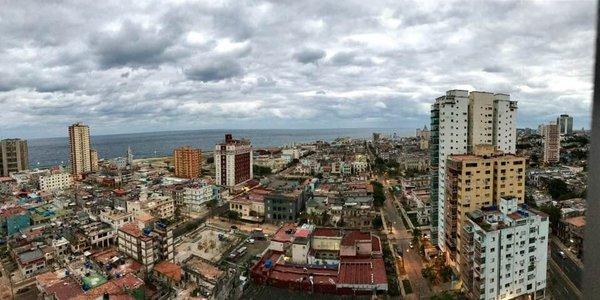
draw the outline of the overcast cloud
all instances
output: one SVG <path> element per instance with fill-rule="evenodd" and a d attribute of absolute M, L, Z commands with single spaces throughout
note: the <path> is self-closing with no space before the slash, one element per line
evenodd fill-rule
<path fill-rule="evenodd" d="M 383 1 L 200 1 L 137 1 L 136 5 L 125 6 L 127 1 L 22 1 L 3 1 L 0 8 L 0 137 L 66 136 L 66 126 L 78 120 L 90 124 L 94 134 L 183 129 L 221 128 L 245 128 L 420 127 L 428 123 L 430 103 L 447 90 L 456 88 L 508 93 L 519 102 L 519 127 L 534 127 L 565 112 L 575 117 L 575 127 L 590 126 L 596 1 L 508 1 L 425 2 Z"/>

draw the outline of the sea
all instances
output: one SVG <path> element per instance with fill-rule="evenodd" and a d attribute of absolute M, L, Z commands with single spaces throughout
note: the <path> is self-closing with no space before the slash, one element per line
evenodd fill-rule
<path fill-rule="evenodd" d="M 414 135 L 415 129 L 385 128 L 345 128 L 341 129 L 246 129 L 226 130 L 218 129 L 154 132 L 123 134 L 99 135 L 91 135 L 92 148 L 97 150 L 100 159 L 110 159 L 118 157 L 125 157 L 127 150 L 130 146 L 135 158 L 162 157 L 172 155 L 173 149 L 180 146 L 187 145 L 207 151 L 214 149 L 214 145 L 223 140 L 226 133 L 232 133 L 234 138 L 250 140 L 254 148 L 261 148 L 316 141 L 332 141 L 339 137 L 361 138 L 370 139 L 373 133 L 377 132 L 389 136 L 395 135 L 399 137 Z M 69 156 L 68 151 L 68 137 L 56 137 L 54 138 L 37 138 L 28 140 L 30 168 L 41 168 L 68 164 Z"/>

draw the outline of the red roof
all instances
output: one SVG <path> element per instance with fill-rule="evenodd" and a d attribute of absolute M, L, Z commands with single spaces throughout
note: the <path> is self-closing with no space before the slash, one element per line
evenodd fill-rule
<path fill-rule="evenodd" d="M 355 245 L 357 241 L 371 241 L 371 234 L 368 232 L 363 232 L 358 230 L 354 230 L 346 234 L 343 238 L 341 242 L 342 246 L 351 246 Z"/>
<path fill-rule="evenodd" d="M 381 252 L 381 243 L 380 239 L 376 235 L 372 235 L 372 252 Z"/>
<path fill-rule="evenodd" d="M 27 211 L 28 210 L 20 206 L 15 206 L 17 207 L 11 207 L 6 209 L 1 212 L 0 211 L 0 216 L 4 217 L 5 218 L 15 215 L 20 214 Z"/>
<path fill-rule="evenodd" d="M 302 229 L 297 230 L 295 234 L 294 233 L 294 237 L 306 238 L 309 237 L 309 236 L 311 232 L 310 230 L 305 228 L 300 228 Z"/>
<path fill-rule="evenodd" d="M 313 232 L 313 236 L 332 237 L 337 237 L 341 236 L 341 231 L 338 229 L 334 228 L 322 227 L 318 227 L 320 228 L 316 228 Z"/>
<path fill-rule="evenodd" d="M 178 265 L 174 263 L 167 261 L 163 261 L 154 266 L 154 271 L 158 272 L 167 277 L 172 279 L 177 282 L 181 282 L 183 272 L 181 267 Z"/>
<path fill-rule="evenodd" d="M 338 280 L 339 284 L 350 284 L 354 285 L 369 284 L 383 284 L 387 283 L 387 280 L 383 258 L 353 259 L 343 258 L 340 263 Z"/>
<path fill-rule="evenodd" d="M 296 230 L 297 226 L 293 223 L 287 223 L 280 227 L 271 239 L 272 241 L 285 243 L 286 242 L 290 242 L 290 244 L 293 240 L 293 236 Z"/>

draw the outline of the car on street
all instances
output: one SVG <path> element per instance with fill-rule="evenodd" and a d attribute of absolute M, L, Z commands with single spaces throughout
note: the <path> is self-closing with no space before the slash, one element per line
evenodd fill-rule
<path fill-rule="evenodd" d="M 565 259 L 566 258 L 566 254 L 562 251 L 559 251 L 558 253 L 561 258 Z"/>

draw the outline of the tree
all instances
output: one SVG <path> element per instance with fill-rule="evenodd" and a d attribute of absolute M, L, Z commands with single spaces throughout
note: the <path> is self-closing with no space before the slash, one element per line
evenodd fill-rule
<path fill-rule="evenodd" d="M 418 228 L 414 228 L 412 233 L 413 239 L 412 238 L 413 244 L 419 244 L 421 236 L 421 232 Z"/>
<path fill-rule="evenodd" d="M 443 265 L 439 273 L 443 282 L 445 282 L 449 281 L 452 277 L 453 273 L 452 268 L 447 265 Z"/>
<path fill-rule="evenodd" d="M 232 220 L 236 220 L 239 219 L 239 213 L 237 211 L 229 210 L 227 214 L 227 217 Z"/>
<path fill-rule="evenodd" d="M 547 214 L 548 214 L 552 229 L 556 229 L 561 217 L 561 209 L 551 204 L 544 204 L 546 205 L 542 205 L 539 209 L 543 212 Z"/>
<path fill-rule="evenodd" d="M 423 268 L 421 272 L 423 278 L 424 278 L 432 282 L 435 282 L 436 278 L 436 274 L 434 269 L 432 266 L 428 266 L 424 268 Z"/>
<path fill-rule="evenodd" d="M 327 211 L 323 211 L 321 214 L 321 224 L 319 225 L 323 226 L 326 225 L 329 221 L 330 217 Z"/>
<path fill-rule="evenodd" d="M 381 207 L 385 201 L 385 195 L 382 184 L 376 181 L 372 181 L 371 183 L 373 187 L 373 195 L 374 205 L 377 207 Z"/>
<path fill-rule="evenodd" d="M 430 299 L 431 300 L 451 300 L 458 299 L 457 295 L 449 291 L 443 291 L 443 292 L 431 296 Z"/>
<path fill-rule="evenodd" d="M 381 216 L 377 215 L 372 221 L 372 225 L 374 228 L 379 230 L 380 229 L 383 227 L 383 222 Z"/>
<path fill-rule="evenodd" d="M 564 180 L 556 178 L 553 178 L 547 182 L 547 186 L 548 192 L 553 198 L 554 199 L 564 199 L 570 197 L 568 196 L 572 194 L 572 192 L 567 184 Z"/>
<path fill-rule="evenodd" d="M 253 165 L 253 171 L 254 175 L 259 176 L 263 176 L 272 174 L 272 169 L 269 167 L 265 166 Z"/>
<path fill-rule="evenodd" d="M 207 202 L 207 206 L 208 208 L 212 208 L 216 207 L 218 203 L 217 199 L 213 199 L 215 198 L 211 199 L 211 200 Z"/>

